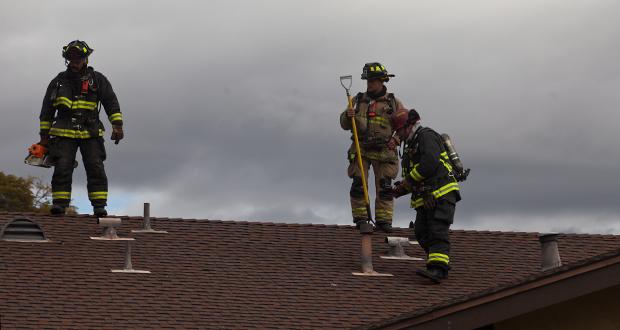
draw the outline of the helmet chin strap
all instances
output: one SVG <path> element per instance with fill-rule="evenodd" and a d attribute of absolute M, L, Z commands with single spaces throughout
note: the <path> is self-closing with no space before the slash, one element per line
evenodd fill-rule
<path fill-rule="evenodd" d="M 408 136 L 406 140 L 406 141 L 410 141 L 414 136 L 416 132 L 421 126 L 421 122 L 419 119 L 416 123 L 411 126 L 411 131 L 410 131 Z"/>

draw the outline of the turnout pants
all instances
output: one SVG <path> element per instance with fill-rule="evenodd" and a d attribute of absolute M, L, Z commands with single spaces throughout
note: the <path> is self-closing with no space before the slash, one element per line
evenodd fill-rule
<path fill-rule="evenodd" d="M 417 213 L 414 228 L 415 235 L 420 245 L 425 251 L 427 255 L 427 265 L 434 265 L 449 269 L 449 255 L 450 251 L 449 228 L 454 219 L 455 207 L 455 203 L 445 199 L 439 199 L 434 210 L 425 210 L 422 206 L 416 209 Z"/>
<path fill-rule="evenodd" d="M 77 150 L 79 148 L 87 176 L 87 186 L 89 199 L 93 206 L 106 206 L 108 191 L 108 184 L 103 162 L 106 157 L 103 138 L 76 139 L 60 137 L 54 137 L 50 143 L 50 155 L 54 164 L 54 171 L 52 179 L 52 194 L 53 204 L 66 207 L 70 205 L 71 195 L 72 177 Z"/>
<path fill-rule="evenodd" d="M 398 163 L 382 162 L 375 160 L 370 160 L 362 157 L 364 173 L 367 183 L 370 183 L 368 175 L 371 166 L 374 174 L 376 191 L 375 208 L 375 220 L 391 223 L 393 215 L 393 197 L 391 193 L 391 185 L 398 172 Z M 353 159 L 350 163 L 347 172 L 349 177 L 353 179 L 350 194 L 350 199 L 353 219 L 354 221 L 363 220 L 368 220 L 365 202 L 361 175 L 357 159 Z"/>

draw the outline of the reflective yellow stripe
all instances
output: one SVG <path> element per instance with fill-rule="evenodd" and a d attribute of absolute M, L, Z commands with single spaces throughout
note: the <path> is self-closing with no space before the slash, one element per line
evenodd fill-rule
<path fill-rule="evenodd" d="M 65 97 L 57 97 L 54 102 L 52 106 L 56 107 L 59 105 L 63 105 L 71 109 L 80 109 L 93 110 L 97 107 L 97 102 L 85 101 L 84 100 L 72 101 L 69 99 Z"/>
<path fill-rule="evenodd" d="M 90 192 L 88 195 L 89 199 L 107 199 L 108 195 L 108 192 L 106 191 L 101 191 L 97 192 Z"/>
<path fill-rule="evenodd" d="M 40 129 L 43 130 L 50 129 L 51 125 L 51 122 L 45 121 L 41 121 L 40 124 Z"/>
<path fill-rule="evenodd" d="M 456 191 L 460 190 L 458 183 L 454 182 L 450 183 L 449 183 L 434 191 L 432 193 L 435 198 L 436 199 L 441 197 L 452 191 Z M 424 204 L 423 199 L 422 197 L 421 197 L 414 200 L 412 200 L 410 206 L 413 208 L 417 208 L 423 205 Z"/>
<path fill-rule="evenodd" d="M 69 129 L 54 128 L 54 127 L 50 129 L 49 134 L 55 136 L 59 136 L 71 138 L 82 139 L 90 138 L 91 137 L 88 131 L 81 131 Z M 99 128 L 99 137 L 103 136 L 103 130 Z"/>
<path fill-rule="evenodd" d="M 392 210 L 382 209 L 377 209 L 375 215 L 377 220 L 391 220 L 393 215 L 393 211 Z"/>
<path fill-rule="evenodd" d="M 70 199 L 71 197 L 71 192 L 61 191 L 55 191 L 57 192 L 52 192 L 52 198 L 55 199 Z"/>
<path fill-rule="evenodd" d="M 423 181 L 426 178 L 420 174 L 417 170 L 420 164 L 416 164 L 413 168 L 410 173 L 410 176 L 417 182 Z"/>
<path fill-rule="evenodd" d="M 438 198 L 452 191 L 460 189 L 458 183 L 454 182 L 447 184 L 440 188 L 434 191 L 433 192 L 434 197 L 437 198 Z"/>
<path fill-rule="evenodd" d="M 440 163 L 441 161 L 442 163 L 449 173 L 453 172 L 452 171 L 452 167 L 448 162 L 443 159 L 440 159 Z"/>
<path fill-rule="evenodd" d="M 375 67 L 371 66 L 370 69 L 371 72 L 374 72 L 375 71 Z"/>
<path fill-rule="evenodd" d="M 71 108 L 73 102 L 67 98 L 65 97 L 59 97 L 57 98 L 56 98 L 53 104 L 54 108 L 55 107 L 62 104 L 69 108 Z"/>
<path fill-rule="evenodd" d="M 82 109 L 93 110 L 96 108 L 97 104 L 96 102 L 92 102 L 88 101 L 79 100 L 75 102 L 74 101 L 72 109 Z"/>
<path fill-rule="evenodd" d="M 114 113 L 109 116 L 110 123 L 111 122 L 119 120 L 122 120 L 122 115 L 119 111 L 119 113 Z"/>
<path fill-rule="evenodd" d="M 389 120 L 382 117 L 373 117 L 368 119 L 369 123 L 377 124 L 381 124 L 388 125 L 390 124 Z"/>
<path fill-rule="evenodd" d="M 365 207 L 361 207 L 359 208 L 353 208 L 352 211 L 352 215 L 355 217 L 366 216 L 367 214 L 366 208 Z"/>
<path fill-rule="evenodd" d="M 449 265 L 449 256 L 445 254 L 439 253 L 430 253 L 428 256 L 427 263 L 436 262 L 442 263 L 447 265 L 448 263 Z"/>

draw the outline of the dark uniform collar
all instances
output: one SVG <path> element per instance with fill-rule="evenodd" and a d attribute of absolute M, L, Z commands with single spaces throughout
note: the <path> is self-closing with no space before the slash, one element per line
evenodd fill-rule
<path fill-rule="evenodd" d="M 78 72 L 74 72 L 68 68 L 66 70 L 64 73 L 64 77 L 71 80 L 74 79 L 81 79 L 81 78 L 86 76 L 90 76 L 91 67 L 84 66 L 82 70 Z"/>
<path fill-rule="evenodd" d="M 386 95 L 387 91 L 387 90 L 386 86 L 383 86 L 382 90 L 376 93 L 366 92 L 367 97 L 368 97 L 373 100 L 375 100 L 382 97 Z"/>

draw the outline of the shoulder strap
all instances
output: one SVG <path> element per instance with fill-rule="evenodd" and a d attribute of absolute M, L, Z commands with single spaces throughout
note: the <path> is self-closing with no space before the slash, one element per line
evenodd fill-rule
<path fill-rule="evenodd" d="M 95 71 L 93 67 L 89 66 L 88 65 L 87 70 L 89 92 L 97 94 L 97 101 L 96 111 L 97 117 L 98 119 L 101 109 L 101 103 L 99 99 L 99 96 L 97 92 L 100 85 Z"/>
<path fill-rule="evenodd" d="M 396 99 L 393 93 L 388 93 L 387 96 L 390 103 L 390 105 L 393 111 L 395 111 L 397 110 Z"/>
<path fill-rule="evenodd" d="M 424 133 L 428 133 L 432 135 L 437 141 L 442 152 L 446 151 L 445 144 L 444 146 L 443 140 L 440 134 L 431 128 L 427 127 L 421 127 L 419 133 L 418 138 L 421 138 L 421 134 Z"/>
<path fill-rule="evenodd" d="M 359 111 L 360 103 L 364 102 L 365 100 L 364 93 L 360 92 L 354 97 L 355 103 L 355 109 L 357 113 Z"/>
<path fill-rule="evenodd" d="M 63 80 L 65 71 L 61 72 L 59 72 L 55 78 L 54 77 L 55 87 L 53 90 L 50 95 L 50 101 L 52 101 L 53 102 L 56 98 L 58 94 L 59 87 L 61 86 L 61 80 Z"/>
<path fill-rule="evenodd" d="M 432 131 L 433 130 L 427 127 L 420 127 L 415 134 L 413 140 L 412 138 L 412 142 L 416 142 L 420 141 L 423 137 L 424 134 L 430 131 Z"/>

